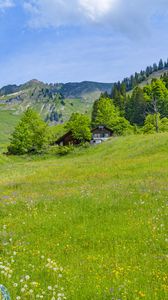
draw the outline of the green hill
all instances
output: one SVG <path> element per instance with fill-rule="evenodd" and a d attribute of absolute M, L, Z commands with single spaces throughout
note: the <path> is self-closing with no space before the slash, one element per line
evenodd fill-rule
<path fill-rule="evenodd" d="M 17 115 L 13 115 L 12 112 L 3 110 L 2 112 L 0 109 L 0 153 L 6 146 L 9 142 L 10 135 L 14 129 L 14 128 L 19 120 L 20 117 Z"/>
<path fill-rule="evenodd" d="M 11 294 L 12 299 L 33 299 L 41 297 L 46 300 L 52 299 L 87 300 L 117 299 L 134 300 L 164 300 L 168 299 L 167 278 L 167 235 L 166 230 L 167 222 L 168 142 L 168 133 L 143 136 L 135 136 L 115 138 L 104 144 L 81 151 L 63 158 L 54 156 L 19 158 L 0 156 L 0 217 L 1 234 L 0 247 L 0 260 L 1 264 L 0 282 L 7 286 Z"/>
<path fill-rule="evenodd" d="M 143 88 L 145 86 L 151 83 L 152 79 L 160 79 L 162 75 L 163 76 L 166 72 L 167 74 L 168 70 L 167 68 L 165 69 L 154 72 L 151 74 L 145 79 L 140 83 L 137 85 Z M 132 94 L 133 90 L 132 90 L 127 93 L 128 94 Z"/>
<path fill-rule="evenodd" d="M 94 101 L 99 97 L 101 93 L 106 92 L 110 93 L 112 88 L 112 84 L 108 83 L 103 83 L 89 82 L 87 81 L 79 83 L 70 83 L 64 84 L 60 83 L 56 84 L 46 84 L 37 80 L 32 80 L 28 82 L 19 86 L 15 85 L 9 85 L 0 89 L 0 110 L 9 110 L 16 114 L 20 114 L 30 106 L 42 114 L 44 118 L 52 122 L 57 123 L 65 122 L 70 116 L 74 112 L 78 112 L 90 114 L 92 107 Z"/>

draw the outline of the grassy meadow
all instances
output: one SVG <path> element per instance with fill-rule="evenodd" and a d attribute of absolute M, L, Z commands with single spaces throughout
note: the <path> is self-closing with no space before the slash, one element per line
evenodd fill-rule
<path fill-rule="evenodd" d="M 134 136 L 115 138 L 101 145 L 82 150 L 64 157 L 58 157 L 54 155 L 41 157 L 6 157 L 0 154 L 0 282 L 9 289 L 12 300 L 31 299 L 59 300 L 63 299 L 72 300 L 141 300 L 164 300 L 168 299 L 167 253 L 168 239 L 166 232 L 168 197 L 168 134 L 163 134 L 144 136 Z"/>
<path fill-rule="evenodd" d="M 0 110 L 0 153 L 6 146 L 6 145 L 9 141 L 9 137 L 14 128 L 18 122 L 18 121 L 20 118 L 20 116 L 19 115 L 15 115 L 14 112 L 5 110 Z"/>

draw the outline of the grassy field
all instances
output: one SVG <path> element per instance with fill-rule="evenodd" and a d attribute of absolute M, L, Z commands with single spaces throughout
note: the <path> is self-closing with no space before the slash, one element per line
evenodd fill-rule
<path fill-rule="evenodd" d="M 12 299 L 34 299 L 59 300 L 63 299 L 74 300 L 141 300 L 168 300 L 167 253 L 168 238 L 166 234 L 166 229 L 168 198 L 168 134 L 159 134 L 146 136 L 135 136 L 116 138 L 101 145 L 77 152 L 66 157 L 28 157 L 17 158 L 0 156 L 0 283 L 4 284 L 9 289 Z"/>
<path fill-rule="evenodd" d="M 16 115 L 13 114 L 13 112 L 0 110 L 0 153 L 4 147 L 5 147 L 9 140 L 10 135 L 17 123 L 20 118 L 20 116 Z"/>

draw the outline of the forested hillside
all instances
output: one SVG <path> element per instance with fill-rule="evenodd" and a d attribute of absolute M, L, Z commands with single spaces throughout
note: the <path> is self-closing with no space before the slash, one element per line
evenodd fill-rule
<path fill-rule="evenodd" d="M 157 132 L 159 129 L 159 122 L 162 122 L 162 128 L 164 132 L 165 125 L 167 129 L 168 123 L 168 73 L 165 72 L 160 79 L 155 78 L 151 80 L 151 83 L 143 86 L 144 87 L 137 86 L 134 88 L 131 94 L 127 94 L 127 88 L 125 82 L 115 84 L 111 95 L 110 96 L 114 104 L 119 110 L 122 115 L 133 125 L 141 126 L 145 124 L 151 126 L 151 132 L 154 128 L 150 125 L 154 125 Z"/>
<path fill-rule="evenodd" d="M 58 124 L 66 122 L 72 114 L 77 112 L 86 114 L 89 116 L 94 115 L 94 112 L 92 114 L 92 106 L 94 111 L 96 104 L 94 102 L 103 97 L 111 98 L 115 108 L 119 110 L 119 115 L 129 121 L 131 125 L 142 126 L 147 122 L 147 132 L 151 128 L 152 133 L 155 126 L 158 131 L 159 124 L 163 118 L 161 129 L 165 130 L 168 115 L 167 98 L 168 89 L 167 78 L 168 62 L 165 62 L 161 59 L 158 64 L 154 63 L 153 66 L 148 66 L 145 71 L 142 71 L 133 75 L 119 82 L 111 84 L 91 82 L 71 83 L 64 84 L 60 83 L 52 84 L 46 84 L 37 80 L 33 80 L 21 85 L 10 85 L 0 89 L 0 110 L 10 111 L 14 114 L 20 115 L 23 112 L 29 107 L 31 107 L 42 115 L 44 120 L 52 124 Z M 151 117 L 146 120 L 148 115 L 157 115 L 156 121 Z M 158 124 L 153 124 L 157 122 Z"/>

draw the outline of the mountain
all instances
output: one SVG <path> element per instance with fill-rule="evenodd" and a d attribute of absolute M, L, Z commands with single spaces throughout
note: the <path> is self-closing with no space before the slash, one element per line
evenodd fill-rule
<path fill-rule="evenodd" d="M 90 113 L 91 111 L 93 102 L 100 96 L 100 94 L 105 92 L 110 93 L 112 89 L 113 83 L 102 83 L 92 82 L 86 81 L 78 83 L 71 83 L 62 84 L 64 83 L 47 84 L 34 79 L 20 85 L 9 85 L 5 86 L 0 89 L 0 110 L 11 110 L 18 114 L 19 114 L 29 107 L 32 107 L 42 114 L 45 119 L 48 120 L 59 123 L 64 122 L 68 119 L 73 112 Z"/>
<path fill-rule="evenodd" d="M 5 86 L 0 89 L 0 96 L 2 96 L 10 94 L 17 93 L 26 89 L 41 88 L 45 88 L 49 90 L 52 94 L 57 93 L 61 93 L 64 97 L 69 98 L 84 98 L 91 93 L 95 93 L 96 92 L 100 94 L 101 93 L 106 92 L 110 93 L 113 85 L 112 83 L 103 83 L 86 81 L 80 82 L 70 82 L 65 84 L 61 83 L 49 84 L 44 83 L 35 79 L 33 79 L 21 85 L 9 85 Z"/>
<path fill-rule="evenodd" d="M 45 120 L 55 123 L 61 123 L 67 121 L 73 112 L 85 113 L 90 115 L 94 101 L 99 98 L 100 94 L 106 92 L 110 95 L 114 86 L 121 87 L 122 83 L 125 86 L 127 93 L 131 93 L 135 86 L 143 86 L 151 82 L 152 78 L 160 78 L 164 73 L 168 71 L 168 61 L 164 62 L 160 60 L 157 66 L 156 62 L 153 66 L 148 66 L 145 70 L 123 79 L 123 81 L 115 83 L 103 83 L 86 81 L 80 82 L 59 83 L 49 84 L 33 79 L 21 85 L 9 85 L 5 86 L 0 89 L 0 110 L 9 110 L 18 115 L 24 111 L 29 107 L 32 107 L 40 113 Z"/>

